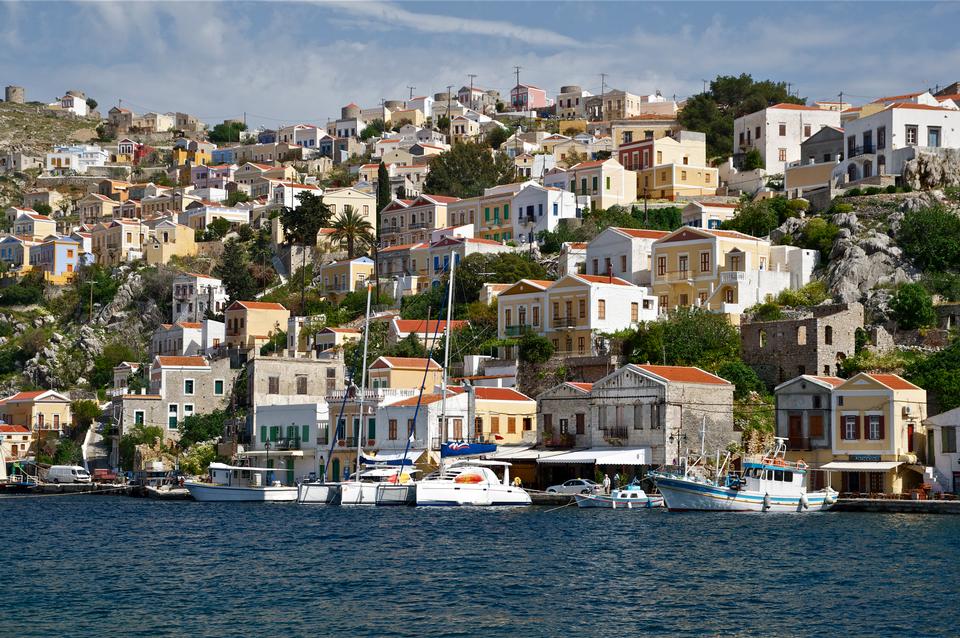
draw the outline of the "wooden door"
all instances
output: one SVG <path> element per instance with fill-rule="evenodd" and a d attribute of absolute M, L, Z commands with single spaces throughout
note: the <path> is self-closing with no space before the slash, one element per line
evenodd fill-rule
<path fill-rule="evenodd" d="M 802 441 L 803 437 L 802 426 L 802 416 L 790 414 L 788 421 L 788 427 L 789 449 L 794 450 L 804 449 L 805 447 Z"/>

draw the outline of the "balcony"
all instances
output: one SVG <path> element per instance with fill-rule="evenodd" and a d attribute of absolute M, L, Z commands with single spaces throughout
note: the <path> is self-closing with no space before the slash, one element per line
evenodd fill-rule
<path fill-rule="evenodd" d="M 533 326 L 526 324 L 521 324 L 517 325 L 509 325 L 505 327 L 505 336 L 510 337 L 517 337 L 522 335 L 533 330 Z"/>
<path fill-rule="evenodd" d="M 297 437 L 293 438 L 281 438 L 269 442 L 270 448 L 272 450 L 278 451 L 293 450 L 301 450 L 301 440 Z"/>
<path fill-rule="evenodd" d="M 865 144 L 865 145 L 854 147 L 848 147 L 848 158 L 856 157 L 862 155 L 866 155 L 873 154 L 877 151 L 873 144 Z"/>
<path fill-rule="evenodd" d="M 531 215 L 529 216 L 521 216 L 519 219 L 520 223 L 524 225 L 535 225 L 537 220 L 536 216 Z"/>
<path fill-rule="evenodd" d="M 544 439 L 543 443 L 544 447 L 554 449 L 567 449 L 575 447 L 576 441 L 576 437 L 571 434 L 555 434 L 547 431 L 544 435 Z"/>
<path fill-rule="evenodd" d="M 428 228 L 432 228 L 432 224 L 428 222 L 418 222 L 416 223 L 411 223 L 408 228 L 411 230 L 423 229 Z"/>
<path fill-rule="evenodd" d="M 626 441 L 628 437 L 628 428 L 625 426 L 612 426 L 601 429 L 603 438 L 606 442 L 622 441 Z"/>
<path fill-rule="evenodd" d="M 747 281 L 747 273 L 743 271 L 727 271 L 720 273 L 720 280 L 721 284 L 735 284 Z"/>
<path fill-rule="evenodd" d="M 551 321 L 552 327 L 557 328 L 573 328 L 577 327 L 579 323 L 579 319 L 575 317 L 553 317 Z"/>

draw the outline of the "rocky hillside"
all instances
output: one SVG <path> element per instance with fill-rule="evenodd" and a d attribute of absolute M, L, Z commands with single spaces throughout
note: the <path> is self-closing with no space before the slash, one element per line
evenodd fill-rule
<path fill-rule="evenodd" d="M 0 102 L 0 148 L 37 154 L 45 153 L 55 144 L 70 142 L 83 142 L 97 139 L 96 127 L 99 122 L 94 119 L 55 115 L 37 103 L 19 104 Z"/>

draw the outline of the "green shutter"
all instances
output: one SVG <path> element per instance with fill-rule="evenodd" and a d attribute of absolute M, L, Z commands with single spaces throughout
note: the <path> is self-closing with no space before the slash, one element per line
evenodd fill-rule
<path fill-rule="evenodd" d="M 504 207 L 504 220 L 508 220 L 509 218 L 509 204 L 505 204 Z"/>
<path fill-rule="evenodd" d="M 592 179 L 592 186 L 594 192 L 598 189 L 598 177 L 594 176 Z"/>
<path fill-rule="evenodd" d="M 353 437 L 358 440 L 360 436 L 360 420 L 358 417 L 354 417 L 353 422 Z"/>
<path fill-rule="evenodd" d="M 297 431 L 297 425 L 288 425 L 287 430 L 286 439 L 291 440 L 296 439 Z"/>
<path fill-rule="evenodd" d="M 368 418 L 368 439 L 376 439 L 376 421 L 375 417 Z"/>
<path fill-rule="evenodd" d="M 223 380 L 216 380 L 215 383 L 215 394 L 218 395 L 222 395 L 224 391 L 224 384 Z"/>
<path fill-rule="evenodd" d="M 267 427 L 265 426 L 260 426 L 260 442 L 264 444 L 267 440 Z"/>
<path fill-rule="evenodd" d="M 309 440 L 309 433 L 310 429 L 309 425 L 302 425 L 301 430 L 302 428 L 301 441 L 305 442 Z"/>
<path fill-rule="evenodd" d="M 608 191 L 611 187 L 611 179 L 609 176 L 605 178 L 606 188 Z"/>
<path fill-rule="evenodd" d="M 280 426 L 270 426 L 270 442 L 274 442 L 278 441 L 280 432 Z"/>
<path fill-rule="evenodd" d="M 488 221 L 490 220 L 490 211 L 489 207 L 486 207 L 484 210 L 485 220 Z"/>

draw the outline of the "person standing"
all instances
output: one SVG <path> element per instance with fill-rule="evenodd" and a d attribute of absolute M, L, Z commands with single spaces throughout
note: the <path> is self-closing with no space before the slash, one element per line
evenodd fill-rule
<path fill-rule="evenodd" d="M 609 475 L 605 473 L 603 481 L 603 488 L 605 494 L 610 494 L 611 483 Z"/>
<path fill-rule="evenodd" d="M 621 479 L 619 473 L 620 472 L 616 472 L 614 477 L 613 480 L 613 488 L 617 491 L 620 487 L 620 483 Z"/>

